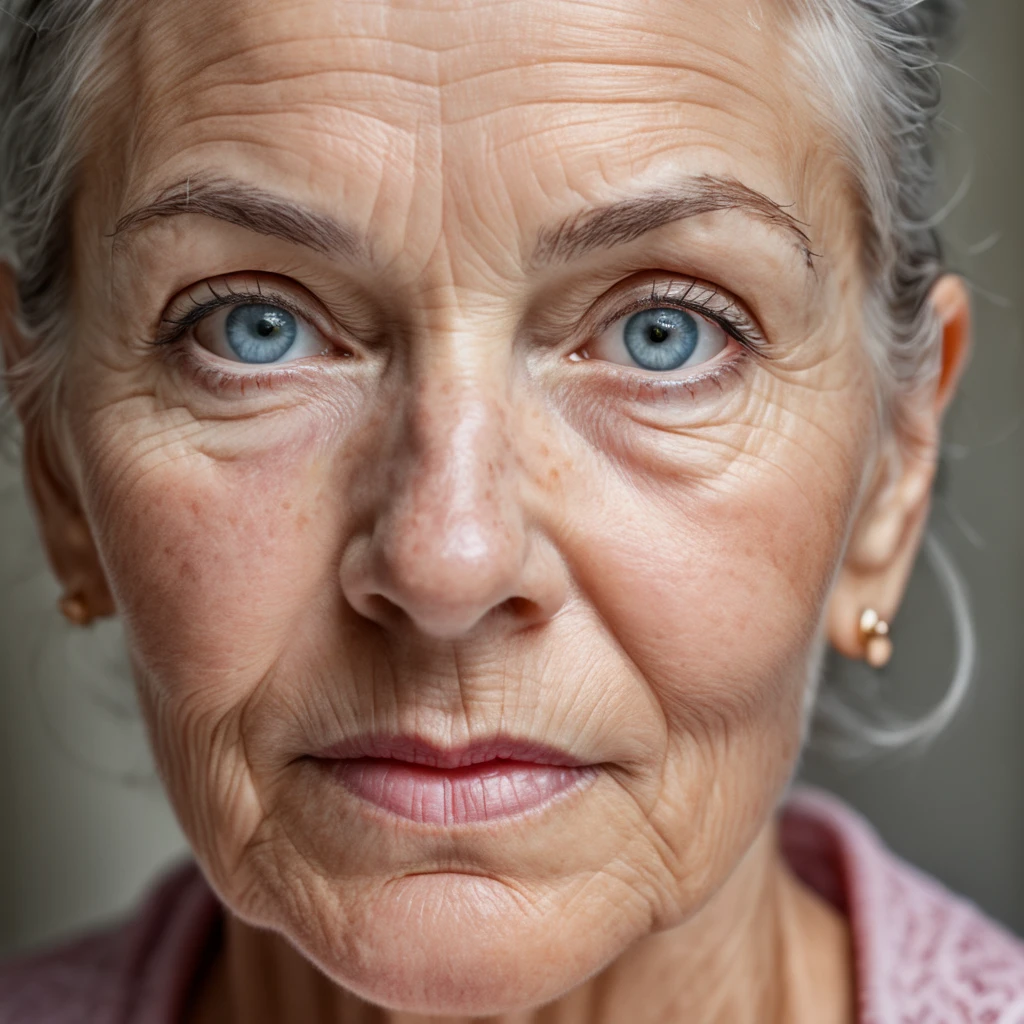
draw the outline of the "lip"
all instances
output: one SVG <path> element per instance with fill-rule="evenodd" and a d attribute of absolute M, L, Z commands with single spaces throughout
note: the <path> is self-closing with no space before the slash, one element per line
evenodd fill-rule
<path fill-rule="evenodd" d="M 456 748 L 443 748 L 417 738 L 402 736 L 362 736 L 333 745 L 312 756 L 329 774 L 354 796 L 384 811 L 417 823 L 446 826 L 481 823 L 525 814 L 592 780 L 597 768 L 557 748 L 501 736 Z"/>

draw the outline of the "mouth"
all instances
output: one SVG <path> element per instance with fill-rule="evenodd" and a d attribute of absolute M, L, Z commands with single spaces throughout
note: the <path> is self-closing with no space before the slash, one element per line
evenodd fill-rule
<path fill-rule="evenodd" d="M 360 737 L 322 751 L 312 757 L 330 776 L 356 797 L 380 809 L 416 823 L 448 826 L 480 823 L 518 816 L 540 807 L 594 779 L 598 766 L 585 763 L 559 749 L 502 737 L 457 748 L 441 748 L 410 736 Z"/>

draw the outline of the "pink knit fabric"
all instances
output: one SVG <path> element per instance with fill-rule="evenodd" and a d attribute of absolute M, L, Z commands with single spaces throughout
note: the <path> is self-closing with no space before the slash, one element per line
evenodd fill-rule
<path fill-rule="evenodd" d="M 781 837 L 786 856 L 799 876 L 850 918 L 854 939 L 860 1024 L 1024 1024 L 1024 943 L 981 915 L 975 907 L 887 852 L 866 822 L 832 797 L 804 789 L 791 798 L 782 817 Z M 185 865 L 162 881 L 133 920 L 52 951 L 23 958 L 0 968 L 0 1024 L 178 1024 L 198 970 L 216 937 L 221 910 L 195 866 Z"/>

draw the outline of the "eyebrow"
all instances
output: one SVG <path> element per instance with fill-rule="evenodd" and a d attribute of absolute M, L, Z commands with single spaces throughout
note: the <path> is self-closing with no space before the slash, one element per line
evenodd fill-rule
<path fill-rule="evenodd" d="M 740 210 L 775 228 L 785 231 L 799 248 L 808 267 L 813 269 L 815 256 L 806 227 L 781 204 L 734 179 L 709 175 L 691 177 L 673 186 L 659 188 L 647 194 L 579 212 L 539 234 L 533 256 L 534 262 L 541 265 L 577 259 L 596 249 L 613 247 L 633 241 L 658 228 L 692 217 L 717 211 Z"/>
<path fill-rule="evenodd" d="M 358 233 L 331 217 L 266 190 L 232 178 L 209 175 L 193 175 L 163 189 L 118 219 L 110 235 L 116 248 L 123 244 L 127 235 L 152 220 L 185 215 L 202 215 L 226 222 L 260 234 L 275 237 L 329 255 L 351 258 L 363 254 L 365 247 Z"/>
<path fill-rule="evenodd" d="M 577 259 L 594 250 L 625 244 L 668 224 L 711 212 L 741 210 L 771 226 L 785 231 L 798 246 L 808 267 L 813 267 L 814 254 L 806 227 L 781 204 L 732 178 L 701 174 L 672 186 L 603 206 L 583 210 L 538 234 L 532 260 L 538 266 Z M 163 189 L 117 220 L 110 236 L 116 249 L 124 243 L 125 237 L 151 220 L 186 215 L 203 215 L 323 253 L 350 259 L 366 254 L 366 245 L 356 231 L 330 216 L 269 191 L 233 178 L 205 174 L 192 175 Z"/>

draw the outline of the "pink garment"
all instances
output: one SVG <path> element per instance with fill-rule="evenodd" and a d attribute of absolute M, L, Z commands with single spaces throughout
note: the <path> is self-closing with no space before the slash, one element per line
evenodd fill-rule
<path fill-rule="evenodd" d="M 800 790 L 790 799 L 782 817 L 782 841 L 787 858 L 801 878 L 850 918 L 854 940 L 860 1024 L 1024 1024 L 1024 944 L 963 900 L 888 852 L 867 823 L 832 797 L 816 791 Z M 192 864 L 179 868 L 159 884 L 134 919 L 51 952 L 33 955 L 0 967 L 0 1024 L 178 1024 L 197 972 L 215 947 L 221 918 L 219 905 L 197 869 Z"/>

